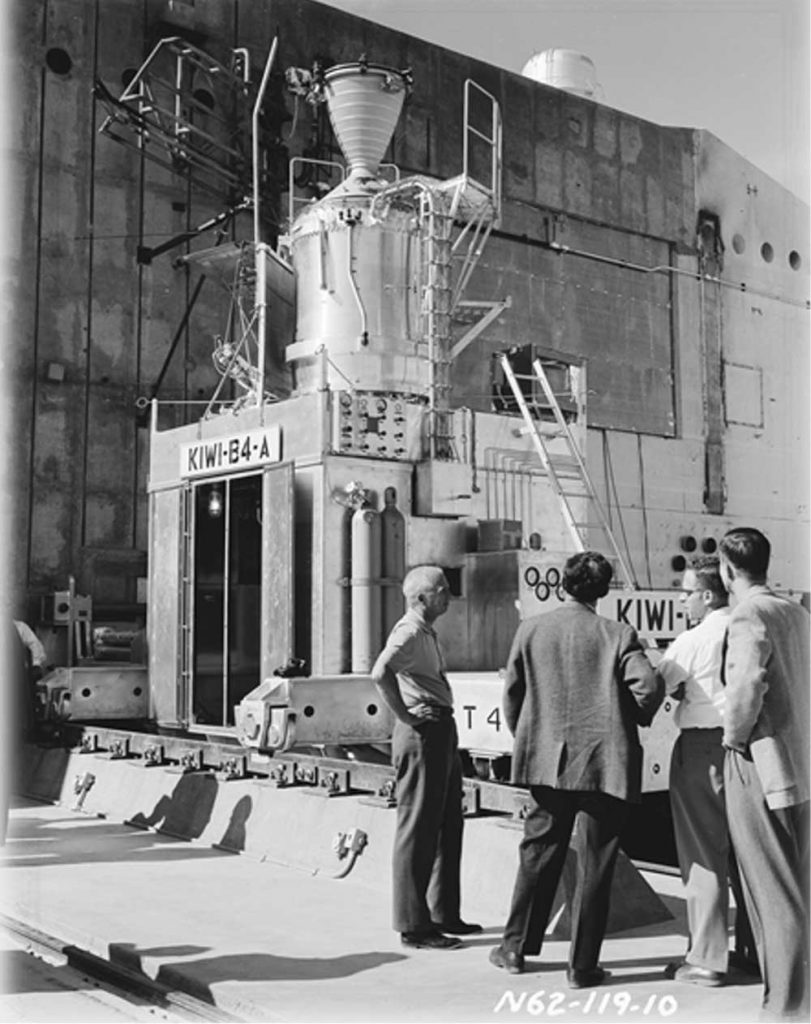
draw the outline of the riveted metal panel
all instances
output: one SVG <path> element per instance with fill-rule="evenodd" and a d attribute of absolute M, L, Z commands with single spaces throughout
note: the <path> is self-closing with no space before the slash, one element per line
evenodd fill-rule
<path fill-rule="evenodd" d="M 260 659 L 260 679 L 265 679 L 277 668 L 284 665 L 294 655 L 294 594 L 295 582 L 294 553 L 294 472 L 291 462 L 276 467 L 268 468 L 263 473 L 262 496 L 261 646 Z"/>
<path fill-rule="evenodd" d="M 183 591 L 180 568 L 183 539 L 181 530 L 183 519 L 182 503 L 184 495 L 183 489 L 177 488 L 172 490 L 153 494 L 150 498 L 149 603 L 149 615 L 147 620 L 151 711 L 159 723 L 168 724 L 179 723 L 182 717 L 180 684 L 182 631 L 181 626 L 181 603 Z"/>

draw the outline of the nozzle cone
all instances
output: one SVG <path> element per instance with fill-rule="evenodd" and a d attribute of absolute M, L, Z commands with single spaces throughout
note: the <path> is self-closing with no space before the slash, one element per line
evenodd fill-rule
<path fill-rule="evenodd" d="M 327 104 L 331 122 L 337 139 L 350 168 L 350 176 L 375 176 L 391 138 L 402 108 L 406 92 L 406 81 L 402 72 L 381 66 L 355 63 L 334 66 L 325 73 Z"/>

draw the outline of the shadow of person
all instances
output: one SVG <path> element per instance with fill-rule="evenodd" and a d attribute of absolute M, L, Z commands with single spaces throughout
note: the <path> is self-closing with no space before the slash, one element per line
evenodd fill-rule
<path fill-rule="evenodd" d="M 165 964 L 160 967 L 156 980 L 163 985 L 184 991 L 198 999 L 213 1004 L 212 986 L 221 982 L 313 981 L 346 977 L 405 959 L 405 955 L 398 953 L 372 951 L 332 957 L 292 957 L 261 953 L 230 954 L 171 964 Z"/>
<path fill-rule="evenodd" d="M 138 811 L 126 823 L 144 829 L 149 828 L 180 839 L 198 839 L 210 820 L 218 788 L 216 777 L 210 773 L 189 772 L 180 776 L 179 781 L 169 796 L 163 795 L 148 815 Z"/>
<path fill-rule="evenodd" d="M 253 804 L 251 797 L 246 795 L 239 799 L 232 810 L 231 817 L 222 838 L 218 843 L 214 844 L 217 849 L 222 849 L 227 851 L 240 852 L 245 849 L 246 839 L 246 823 L 251 813 Z"/>

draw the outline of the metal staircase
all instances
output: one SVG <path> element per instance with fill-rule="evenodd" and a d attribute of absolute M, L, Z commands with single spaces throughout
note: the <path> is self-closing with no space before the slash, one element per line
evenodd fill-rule
<path fill-rule="evenodd" d="M 530 437 L 554 492 L 558 499 L 563 517 L 577 551 L 603 547 L 588 540 L 596 533 L 603 536 L 608 556 L 626 589 L 638 589 L 638 584 L 630 565 L 620 548 L 587 470 L 583 457 L 540 359 L 535 359 L 532 364 L 534 377 L 521 377 L 516 374 L 507 353 L 499 353 L 499 358 L 504 374 L 526 425 L 526 431 Z M 546 402 L 541 408 L 551 410 L 556 425 L 543 424 L 534 416 L 520 383 L 521 379 L 535 381 L 541 385 Z M 562 455 L 551 452 L 546 440 L 556 438 L 562 439 L 566 452 Z M 572 504 L 577 502 L 583 503 L 587 511 L 586 519 L 578 519 Z"/>

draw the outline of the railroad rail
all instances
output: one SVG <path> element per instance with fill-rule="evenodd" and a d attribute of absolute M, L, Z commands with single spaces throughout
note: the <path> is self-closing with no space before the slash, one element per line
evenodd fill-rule
<path fill-rule="evenodd" d="M 60 727 L 60 744 L 77 750 L 81 753 L 103 755 L 113 759 L 136 759 L 148 766 L 171 766 L 185 772 L 214 772 L 222 780 L 258 778 L 282 788 L 293 787 L 317 787 L 330 796 L 366 794 L 372 799 L 394 806 L 395 771 L 389 764 L 375 763 L 354 757 L 338 758 L 321 754 L 292 751 L 266 754 L 247 749 L 238 744 L 97 725 L 66 723 Z M 480 814 L 503 814 L 522 821 L 531 802 L 528 790 L 503 782 L 464 777 L 463 782 L 464 813 L 468 816 Z"/>
<path fill-rule="evenodd" d="M 253 779 L 275 787 L 317 792 L 319 796 L 338 798 L 352 796 L 385 807 L 395 807 L 395 772 L 382 751 L 351 747 L 342 748 L 346 756 L 337 756 L 311 749 L 266 753 L 243 747 L 235 740 L 191 737 L 185 734 L 164 734 L 134 727 L 126 728 L 95 723 L 64 723 L 50 742 L 76 752 L 114 760 L 131 760 L 146 768 L 162 766 L 183 774 L 209 774 L 224 782 Z M 622 845 L 633 863 L 643 870 L 676 872 L 676 860 L 666 794 L 653 794 L 632 806 Z M 467 775 L 463 779 L 463 812 L 465 816 L 501 816 L 506 824 L 522 825 L 531 805 L 529 790 L 504 781 Z M 469 771 L 484 770 L 484 766 L 471 757 Z M 376 754 L 381 762 L 365 759 Z"/>

